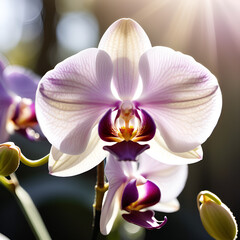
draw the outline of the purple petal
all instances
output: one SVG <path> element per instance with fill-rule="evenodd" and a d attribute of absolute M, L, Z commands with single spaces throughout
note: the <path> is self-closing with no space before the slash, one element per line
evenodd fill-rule
<path fill-rule="evenodd" d="M 112 154 L 120 161 L 136 161 L 136 157 L 147 149 L 149 148 L 149 144 L 141 145 L 135 142 L 130 141 L 126 142 L 127 141 L 123 141 L 110 146 L 104 146 L 103 149 L 108 151 Z"/>
<path fill-rule="evenodd" d="M 101 139 L 108 142 L 113 142 L 118 141 L 118 133 L 116 128 L 113 124 L 111 119 L 112 113 L 112 109 L 109 109 L 104 115 L 99 122 L 98 132 Z"/>
<path fill-rule="evenodd" d="M 154 212 L 150 210 L 147 211 L 143 212 L 135 211 L 133 211 L 129 214 L 123 214 L 122 216 L 125 220 L 129 222 L 137 225 L 141 227 L 143 227 L 147 229 L 158 229 L 162 227 L 166 224 L 168 218 L 164 217 L 164 221 L 160 221 L 160 223 L 154 216 Z"/>
<path fill-rule="evenodd" d="M 151 140 L 154 136 L 156 131 L 156 126 L 152 118 L 145 110 L 141 109 L 142 116 L 141 127 L 138 132 L 135 138 L 134 137 L 134 141 L 147 141 Z"/>
<path fill-rule="evenodd" d="M 139 24 L 131 19 L 125 19 L 120 19 L 112 24 L 107 30 L 103 36 L 99 44 L 99 48 L 105 50 L 110 56 L 113 62 L 114 66 L 114 75 L 113 80 L 119 96 L 123 100 L 128 100 L 132 99 L 134 95 L 137 88 L 139 79 L 138 64 L 140 57 L 145 51 L 151 47 L 151 44 L 146 34 Z"/>
<path fill-rule="evenodd" d="M 40 77 L 31 71 L 26 69 L 19 66 L 7 66 L 4 71 L 4 83 L 6 87 L 10 91 L 19 96 L 23 98 L 30 98 L 31 100 L 35 100 L 35 96 L 38 84 L 40 80 Z"/>
<path fill-rule="evenodd" d="M 132 179 L 132 180 L 128 182 L 128 183 L 124 189 L 122 196 L 121 204 L 121 208 L 126 210 L 126 208 L 134 202 L 137 201 L 139 195 L 138 192 L 136 184 L 136 179 Z"/>
<path fill-rule="evenodd" d="M 154 47 L 142 55 L 139 65 L 139 69 L 143 83 L 143 91 L 141 97 L 137 100 L 140 104 L 139 108 L 143 108 L 151 115 L 160 131 L 169 149 L 174 152 L 186 152 L 195 148 L 200 145 L 209 137 L 217 122 L 221 111 L 222 101 L 220 89 L 217 80 L 214 75 L 210 73 L 207 69 L 197 62 L 191 57 L 164 47 Z"/>
<path fill-rule="evenodd" d="M 122 198 L 122 209 L 125 209 L 126 211 L 135 210 L 139 210 L 143 208 L 146 208 L 154 205 L 160 201 L 161 193 L 159 187 L 152 182 L 148 180 L 144 183 L 140 184 L 137 184 L 135 179 L 132 179 L 126 186 L 123 193 Z"/>
<path fill-rule="evenodd" d="M 50 71 L 41 79 L 36 97 L 36 111 L 38 121 L 44 134 L 52 145 L 62 152 L 68 154 L 80 154 L 86 149 L 92 129 L 97 123 L 99 119 L 106 110 L 115 106 L 116 101 L 112 95 L 110 87 L 110 83 L 112 76 L 112 63 L 108 54 L 101 50 L 95 49 L 87 49 L 65 60 L 57 65 L 54 69 Z"/>
<path fill-rule="evenodd" d="M 2 85 L 2 79 L 0 74 L 0 105 L 1 103 L 0 112 L 0 142 L 3 142 L 7 141 L 9 135 L 7 131 L 7 122 L 10 117 L 9 115 L 10 113 L 10 106 L 13 102 L 13 100 L 10 96 L 6 90 Z"/>
<path fill-rule="evenodd" d="M 139 193 L 139 198 L 136 204 L 133 206 L 139 209 L 140 209 L 155 205 L 155 204 L 159 202 L 161 197 L 161 193 L 159 187 L 151 181 L 147 180 L 146 183 L 143 184 L 139 186 L 137 186 Z"/>

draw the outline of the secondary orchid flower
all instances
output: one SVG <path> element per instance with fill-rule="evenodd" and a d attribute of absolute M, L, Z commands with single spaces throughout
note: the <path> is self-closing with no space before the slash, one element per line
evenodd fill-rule
<path fill-rule="evenodd" d="M 18 132 L 26 137 L 31 140 L 38 140 L 39 134 L 32 129 L 36 127 L 37 123 L 35 112 L 35 105 L 34 101 L 38 83 L 40 79 L 38 76 L 31 71 L 21 67 L 20 66 L 6 65 L 5 61 L 0 60 L 0 102 L 1 106 L 0 113 L 0 142 L 5 142 L 13 132 Z"/>
<path fill-rule="evenodd" d="M 111 153 L 107 159 L 107 162 L 105 170 L 106 176 L 109 182 L 109 188 L 106 194 L 101 212 L 100 225 L 101 234 L 107 235 L 111 230 L 115 220 L 120 211 L 123 218 L 127 221 L 148 229 L 160 228 L 167 222 L 166 218 L 162 221 L 158 221 L 154 216 L 154 210 L 164 212 L 173 212 L 179 210 L 179 203 L 176 198 L 181 192 L 185 185 L 187 177 L 188 169 L 187 165 L 170 165 L 164 164 L 152 158 L 145 153 L 141 153 L 137 162 L 133 161 L 117 161 Z"/>
<path fill-rule="evenodd" d="M 150 42 L 144 30 L 134 21 L 130 19 L 120 19 L 111 25 L 102 37 L 98 47 L 84 50 L 58 64 L 54 69 L 50 71 L 41 79 L 36 96 L 36 111 L 38 120 L 44 134 L 52 145 L 49 163 L 50 172 L 55 175 L 62 176 L 71 176 L 87 171 L 102 161 L 109 154 L 102 150 L 105 141 L 149 141 L 150 148 L 147 153 L 153 157 L 163 152 L 169 158 L 161 158 L 171 164 L 185 164 L 198 161 L 202 158 L 202 150 L 200 145 L 209 137 L 217 122 L 221 111 L 222 102 L 220 89 L 217 80 L 214 75 L 191 57 L 166 47 L 152 47 Z"/>

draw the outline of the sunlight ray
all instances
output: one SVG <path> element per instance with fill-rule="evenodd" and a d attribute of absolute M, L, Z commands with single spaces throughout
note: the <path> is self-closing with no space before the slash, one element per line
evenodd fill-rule
<path fill-rule="evenodd" d="M 158 1 L 160 0 L 154 0 L 152 1 L 140 9 L 131 16 L 134 19 L 141 19 L 142 21 L 147 18 L 154 14 L 154 13 L 159 11 L 162 8 L 168 4 L 169 4 L 169 2 L 168 0 L 164 0 L 160 2 Z"/>
<path fill-rule="evenodd" d="M 172 18 L 169 24 L 168 31 L 165 33 L 164 42 L 172 44 L 174 43 L 174 47 L 178 49 L 184 50 L 188 44 L 190 40 L 195 19 L 198 6 L 199 3 L 196 1 L 188 1 L 187 0 L 188 4 L 187 5 L 186 2 L 180 2 L 172 15 Z"/>

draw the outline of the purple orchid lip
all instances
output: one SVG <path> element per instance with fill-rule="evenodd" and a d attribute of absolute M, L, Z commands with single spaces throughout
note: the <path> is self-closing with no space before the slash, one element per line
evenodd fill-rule
<path fill-rule="evenodd" d="M 129 222 L 145 228 L 150 230 L 153 229 L 158 229 L 163 227 L 167 222 L 167 216 L 166 218 L 165 216 L 163 221 L 159 221 L 154 217 L 154 213 L 152 210 L 148 210 L 144 212 L 136 211 L 131 211 L 130 214 L 122 214 L 122 216 L 125 220 Z"/>
<path fill-rule="evenodd" d="M 132 179 L 126 186 L 123 192 L 122 197 L 122 201 L 121 205 L 122 209 L 127 210 L 125 211 L 139 210 L 147 207 L 152 206 L 159 202 L 161 197 L 161 193 L 160 190 L 157 185 L 156 185 L 152 182 L 148 180 L 147 179 L 145 183 L 138 185 L 137 186 L 137 181 L 136 179 Z"/>
<path fill-rule="evenodd" d="M 147 144 L 141 145 L 135 142 L 131 141 L 123 141 L 110 146 L 104 146 L 103 149 L 108 151 L 116 157 L 120 161 L 136 161 L 136 157 L 140 154 L 146 150 L 150 148 L 151 147 Z"/>

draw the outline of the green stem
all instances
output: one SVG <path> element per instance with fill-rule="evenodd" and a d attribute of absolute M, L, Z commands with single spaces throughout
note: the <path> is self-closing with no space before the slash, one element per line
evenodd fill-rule
<path fill-rule="evenodd" d="M 14 192 L 15 188 L 15 184 L 11 181 L 13 180 L 8 180 L 6 177 L 2 176 L 0 176 L 0 181 L 4 187 L 5 186 L 10 192 Z"/>
<path fill-rule="evenodd" d="M 42 158 L 37 160 L 31 160 L 27 158 L 22 154 L 21 153 L 21 157 L 20 159 L 22 163 L 30 167 L 38 167 L 43 165 L 47 163 L 49 159 L 49 154 Z"/>
<path fill-rule="evenodd" d="M 6 178 L 1 176 L 0 178 L 0 182 L 16 197 L 17 201 L 20 206 L 22 211 L 26 218 L 37 240 L 51 240 L 51 238 L 45 226 L 39 213 L 30 196 L 29 195 L 20 185 L 15 174 L 10 174 L 11 180 L 9 180 Z"/>
<path fill-rule="evenodd" d="M 93 204 L 94 216 L 93 225 L 92 240 L 94 240 L 101 239 L 100 228 L 100 220 L 102 204 L 103 199 L 104 195 L 108 188 L 108 184 L 105 183 L 104 172 L 104 161 L 102 161 L 97 167 L 97 182 L 95 188 L 95 203 Z"/>

